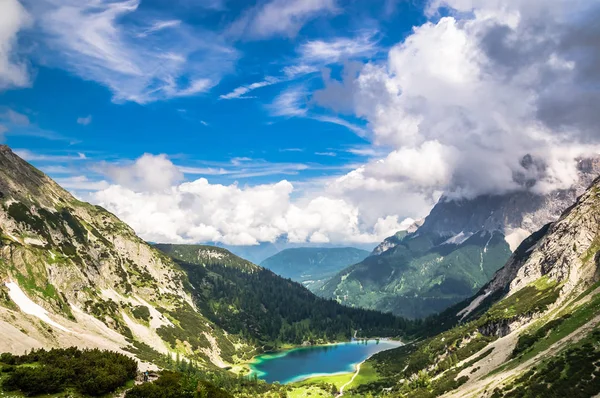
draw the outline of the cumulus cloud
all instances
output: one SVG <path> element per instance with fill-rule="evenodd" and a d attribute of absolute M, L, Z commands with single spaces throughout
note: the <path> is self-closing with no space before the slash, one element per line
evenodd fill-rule
<path fill-rule="evenodd" d="M 388 156 L 367 164 L 336 183 L 338 189 L 350 193 L 377 186 L 383 191 L 413 193 L 425 203 L 442 191 L 451 196 L 470 197 L 485 193 L 500 193 L 527 188 L 542 193 L 570 186 L 576 178 L 577 158 L 599 153 L 599 113 L 593 109 L 600 99 L 600 44 L 600 30 L 594 22 L 600 14 L 599 2 L 556 0 L 549 1 L 511 0 L 440 0 L 431 2 L 428 11 L 432 21 L 414 28 L 412 34 L 391 49 L 385 64 L 370 63 L 357 72 L 350 70 L 340 82 L 325 75 L 325 89 L 316 93 L 313 99 L 321 105 L 340 111 L 351 109 L 358 116 L 367 120 L 374 144 L 392 148 Z M 522 160 L 530 156 L 540 167 L 525 167 Z"/>
<path fill-rule="evenodd" d="M 31 18 L 29 14 L 18 0 L 5 0 L 2 4 L 2 13 L 0 13 L 0 90 L 16 87 L 22 87 L 30 85 L 30 79 L 27 65 L 23 61 L 19 59 L 16 49 L 18 34 L 23 28 L 28 27 L 31 23 Z"/>
<path fill-rule="evenodd" d="M 37 21 L 39 42 L 50 50 L 44 57 L 45 62 L 71 71 L 82 78 L 98 82 L 106 86 L 113 92 L 115 101 L 131 101 L 143 103 L 164 99 L 189 96 L 205 92 L 218 83 L 222 75 L 231 69 L 238 56 L 237 51 L 228 45 L 217 34 L 188 25 L 178 20 L 150 20 L 138 9 L 140 0 L 126 0 L 106 2 L 98 0 L 77 1 L 42 0 L 30 3 L 30 10 Z"/>
<path fill-rule="evenodd" d="M 110 167 L 106 173 L 114 183 L 91 193 L 90 199 L 114 212 L 147 240 L 165 242 L 193 242 L 216 241 L 230 244 L 251 245 L 266 241 L 273 241 L 283 236 L 292 242 L 377 242 L 399 229 L 401 224 L 396 216 L 381 217 L 370 224 L 364 223 L 359 208 L 340 198 L 318 195 L 293 199 L 294 185 L 286 180 L 271 184 L 243 187 L 236 184 L 226 185 L 212 184 L 204 178 L 182 183 L 178 169 L 163 155 L 144 155 L 131 165 Z M 90 182 L 76 179 L 72 184 L 89 184 Z"/>
<path fill-rule="evenodd" d="M 132 164 L 123 166 L 107 165 L 100 170 L 118 184 L 128 189 L 153 192 L 168 190 L 173 185 L 183 180 L 183 173 L 164 155 L 155 155 L 145 154 Z"/>

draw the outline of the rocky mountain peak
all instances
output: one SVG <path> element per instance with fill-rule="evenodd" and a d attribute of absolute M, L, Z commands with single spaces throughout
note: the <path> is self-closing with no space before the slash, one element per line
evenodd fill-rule
<path fill-rule="evenodd" d="M 59 201 L 63 202 L 73 200 L 73 196 L 60 187 L 42 172 L 23 160 L 6 145 L 0 146 L 0 193 L 5 198 L 12 198 L 26 204 L 31 204 L 36 203 L 48 207 L 53 207 Z"/>
<path fill-rule="evenodd" d="M 546 194 L 540 194 L 531 189 L 535 184 L 525 184 L 523 190 L 508 193 L 500 195 L 484 195 L 471 199 L 453 199 L 443 196 L 429 214 L 419 232 L 435 234 L 444 237 L 449 237 L 461 234 L 472 234 L 482 231 L 498 231 L 504 234 L 512 250 L 516 249 L 523 239 L 546 224 L 555 221 L 565 209 L 572 205 L 600 173 L 600 158 L 589 158 L 578 161 L 579 180 L 568 189 L 556 190 Z M 530 157 L 525 157 L 522 162 L 524 170 L 544 168 L 536 160 Z"/>
<path fill-rule="evenodd" d="M 561 296 L 564 299 L 581 292 L 599 279 L 600 224 L 600 177 L 577 199 L 575 204 L 566 209 L 556 222 L 548 224 L 523 241 L 503 268 L 499 270 L 484 288 L 459 315 L 466 315 L 480 305 L 484 298 L 500 291 L 504 291 L 510 296 L 537 280 L 544 277 L 560 286 Z"/>

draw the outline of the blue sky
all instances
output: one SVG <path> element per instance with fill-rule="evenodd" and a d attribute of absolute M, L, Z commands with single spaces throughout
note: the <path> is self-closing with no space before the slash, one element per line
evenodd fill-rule
<path fill-rule="evenodd" d="M 399 1 L 365 2 L 314 2 L 316 11 L 294 17 L 300 20 L 260 34 L 250 27 L 240 33 L 231 32 L 245 16 L 268 3 L 251 4 L 247 1 L 177 1 L 172 8 L 169 1 L 128 1 L 129 10 L 110 22 L 129 35 L 143 35 L 144 46 L 161 45 L 160 53 L 173 49 L 170 40 L 188 40 L 190 47 L 212 46 L 212 43 L 192 43 L 195 39 L 190 36 L 207 34 L 223 49 L 199 49 L 197 53 L 189 56 L 188 65 L 164 72 L 181 82 L 179 92 L 186 89 L 190 79 L 210 79 L 209 87 L 194 94 L 150 94 L 150 88 L 128 83 L 130 76 L 119 76 L 105 65 L 103 70 L 90 71 L 93 60 L 81 54 L 66 56 L 77 43 L 47 43 L 37 41 L 45 31 L 64 27 L 32 29 L 21 36 L 19 46 L 30 47 L 27 61 L 31 75 L 30 88 L 2 91 L 0 101 L 4 106 L 29 118 L 27 126 L 11 125 L 4 141 L 15 149 L 27 149 L 39 157 L 31 156 L 32 162 L 57 178 L 65 177 L 65 173 L 56 173 L 51 156 L 76 156 L 82 152 L 88 158 L 60 164 L 64 167 L 74 167 L 79 175 L 82 167 L 93 167 L 96 162 L 133 160 L 145 153 L 168 154 L 177 165 L 196 168 L 224 166 L 233 158 L 250 158 L 252 165 L 261 164 L 259 175 L 246 176 L 212 175 L 211 181 L 260 183 L 277 181 L 283 176 L 291 180 L 342 174 L 366 157 L 353 150 L 368 147 L 368 138 L 338 123 L 350 123 L 355 130 L 365 129 L 366 121 L 310 104 L 302 104 L 302 115 L 275 102 L 287 90 L 299 90 L 305 97 L 323 86 L 321 75 L 328 67 L 337 77 L 344 62 L 364 62 L 385 57 L 386 49 L 398 41 L 423 19 L 422 5 Z M 113 44 L 115 53 L 138 52 L 110 37 L 101 37 L 98 45 Z M 272 83 L 234 98 L 231 93 L 238 88 L 266 81 Z M 159 79 L 160 72 L 150 71 L 135 80 Z M 197 62 L 208 70 L 196 72 L 193 57 L 206 57 Z M 292 73 L 290 69 L 304 67 L 305 71 Z M 86 174 L 91 178 L 97 177 L 90 169 Z M 309 47 L 321 43 L 323 48 Z M 93 13 L 91 8 L 80 12 Z"/>
<path fill-rule="evenodd" d="M 126 221 L 146 240 L 165 242 L 218 242 L 247 245 L 284 239 L 297 243 L 331 244 L 376 243 L 426 215 L 441 195 L 455 199 L 527 189 L 540 194 L 571 187 L 577 179 L 578 160 L 600 153 L 597 127 L 600 119 L 593 105 L 600 100 L 600 58 L 599 3 L 586 0 L 259 0 L 3 0 L 0 25 L 0 139 L 81 199 L 102 205 Z M 523 156 L 532 156 L 532 165 L 523 166 Z"/>

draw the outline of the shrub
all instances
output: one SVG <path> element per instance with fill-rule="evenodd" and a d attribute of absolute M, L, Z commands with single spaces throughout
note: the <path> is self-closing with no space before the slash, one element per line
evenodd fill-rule
<path fill-rule="evenodd" d="M 141 305 L 143 306 L 138 306 L 133 309 L 132 313 L 136 318 L 141 319 L 147 322 L 151 321 L 150 320 L 150 312 L 149 307 Z"/>
<path fill-rule="evenodd" d="M 137 371 L 137 362 L 125 355 L 114 352 L 95 350 L 80 350 L 76 348 L 66 349 L 38 350 L 22 356 L 13 357 L 16 367 L 2 384 L 2 388 L 6 391 L 20 391 L 27 395 L 50 394 L 59 393 L 71 387 L 83 395 L 100 396 L 111 392 L 124 385 L 129 380 L 135 378 Z M 17 366 L 36 363 L 36 366 Z"/>

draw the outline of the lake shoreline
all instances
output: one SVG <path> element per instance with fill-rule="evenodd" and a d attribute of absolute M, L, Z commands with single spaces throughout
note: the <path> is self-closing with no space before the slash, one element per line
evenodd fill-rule
<path fill-rule="evenodd" d="M 346 341 L 328 343 L 311 345 L 301 345 L 290 349 L 267 352 L 256 356 L 246 363 L 250 371 L 247 376 L 255 376 L 261 379 L 272 372 L 267 372 L 258 368 L 261 364 L 275 360 L 280 360 L 293 353 L 304 351 L 311 351 L 320 348 L 340 346 L 345 347 L 354 343 L 359 346 L 363 344 L 373 346 L 373 344 L 377 345 L 381 343 L 387 343 L 392 345 L 385 349 L 371 353 L 366 357 L 361 358 L 355 362 L 336 362 L 336 366 L 340 363 L 352 367 L 354 370 L 342 371 L 322 372 L 306 373 L 279 381 L 282 384 L 304 383 L 312 379 L 319 379 L 346 375 L 350 376 L 356 373 L 357 365 L 363 363 L 379 352 L 385 351 L 396 348 L 404 344 L 400 339 L 386 338 L 372 338 L 370 339 L 354 339 Z"/>

